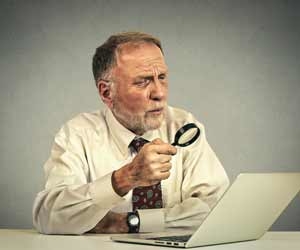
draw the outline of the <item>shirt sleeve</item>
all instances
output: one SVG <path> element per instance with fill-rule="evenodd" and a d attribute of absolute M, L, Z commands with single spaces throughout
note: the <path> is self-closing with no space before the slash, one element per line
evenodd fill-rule
<path fill-rule="evenodd" d="M 206 139 L 204 128 L 199 122 L 198 124 L 201 130 L 201 136 L 194 144 L 183 149 L 184 155 L 182 160 L 183 168 L 183 178 L 181 190 L 181 203 L 178 203 L 171 207 L 164 208 L 165 227 L 197 227 L 202 223 L 204 219 L 224 193 L 229 185 L 229 180 L 224 169 L 216 155 L 208 143 Z"/>
<path fill-rule="evenodd" d="M 160 208 L 161 209 L 142 209 L 138 210 L 139 215 L 140 219 L 140 228 L 139 232 L 143 233 L 148 232 L 159 232 L 164 231 L 165 227 L 164 222 L 164 209 Z"/>
<path fill-rule="evenodd" d="M 110 209 L 124 199 L 115 193 L 111 184 L 111 172 L 93 182 L 88 182 L 88 168 L 83 145 L 82 147 L 81 137 L 74 131 L 70 131 L 70 128 L 64 127 L 55 138 L 50 157 L 44 166 L 46 175 L 46 186 L 44 190 L 38 194 L 35 200 L 33 208 L 33 222 L 38 231 L 48 234 L 82 234 L 95 226 L 106 214 Z"/>

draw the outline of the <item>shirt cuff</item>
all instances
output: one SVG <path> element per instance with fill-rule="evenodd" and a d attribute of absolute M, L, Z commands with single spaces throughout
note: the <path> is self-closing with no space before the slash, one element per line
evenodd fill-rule
<path fill-rule="evenodd" d="M 164 231 L 164 216 L 163 209 L 142 209 L 138 211 L 140 219 L 140 228 L 139 232 L 149 232 Z"/>
<path fill-rule="evenodd" d="M 112 179 L 112 173 L 110 173 L 98 179 L 90 184 L 90 193 L 91 197 L 93 200 L 94 204 L 95 204 L 103 208 L 110 208 L 125 199 L 117 194 L 114 190 L 112 186 L 111 177 Z"/>

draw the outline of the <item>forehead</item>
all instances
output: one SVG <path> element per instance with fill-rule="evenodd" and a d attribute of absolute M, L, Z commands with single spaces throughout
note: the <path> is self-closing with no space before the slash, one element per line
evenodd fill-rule
<path fill-rule="evenodd" d="M 153 44 L 149 43 L 141 43 L 137 44 L 126 44 L 119 48 L 117 55 L 117 63 L 116 70 L 123 73 L 126 73 L 133 76 L 137 74 L 150 73 L 155 71 L 159 73 L 167 71 L 167 66 L 165 62 L 164 57 L 159 47 Z"/>

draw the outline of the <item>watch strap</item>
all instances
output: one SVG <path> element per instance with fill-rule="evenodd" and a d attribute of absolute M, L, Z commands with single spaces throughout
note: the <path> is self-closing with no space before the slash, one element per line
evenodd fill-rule
<path fill-rule="evenodd" d="M 135 212 L 128 212 L 127 215 L 127 224 L 129 229 L 128 233 L 137 233 L 139 232 L 140 224 L 140 220 L 139 216 L 138 211 L 133 211 Z M 132 216 L 137 216 L 138 220 L 138 224 L 136 225 L 134 225 L 130 224 L 129 218 Z"/>

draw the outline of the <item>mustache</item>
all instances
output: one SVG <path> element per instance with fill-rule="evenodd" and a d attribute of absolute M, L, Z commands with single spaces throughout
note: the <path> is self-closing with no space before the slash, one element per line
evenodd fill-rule
<path fill-rule="evenodd" d="M 161 110 L 166 108 L 166 103 L 160 103 L 162 104 L 158 104 L 151 106 L 152 107 L 148 109 L 148 111 Z"/>

